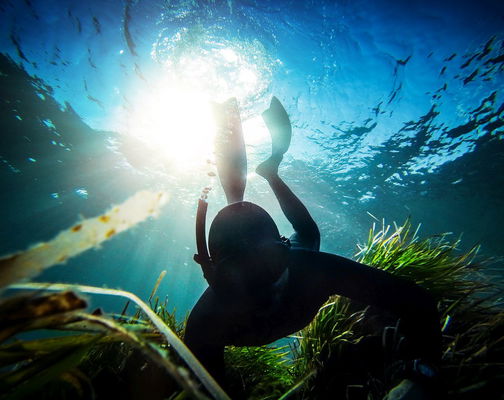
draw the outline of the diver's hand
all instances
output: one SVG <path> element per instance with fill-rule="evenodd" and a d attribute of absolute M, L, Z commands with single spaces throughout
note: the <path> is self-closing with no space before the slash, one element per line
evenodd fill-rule
<path fill-rule="evenodd" d="M 421 384 L 417 382 L 408 379 L 404 379 L 387 394 L 382 400 L 432 400 L 435 398 L 433 393 Z"/>

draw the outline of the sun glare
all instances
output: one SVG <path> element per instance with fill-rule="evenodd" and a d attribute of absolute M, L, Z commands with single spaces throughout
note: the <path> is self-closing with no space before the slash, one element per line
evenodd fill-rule
<path fill-rule="evenodd" d="M 147 90 L 136 97 L 131 111 L 126 117 L 125 133 L 143 141 L 150 148 L 160 154 L 174 167 L 187 169 L 204 163 L 213 150 L 213 141 L 215 133 L 215 123 L 212 112 L 211 102 L 222 102 L 231 97 L 236 97 L 240 104 L 255 102 L 265 90 L 268 84 L 265 73 L 261 73 L 259 65 L 252 63 L 249 59 L 257 59 L 257 55 L 247 57 L 235 48 L 219 46 L 211 50 L 192 49 L 167 60 L 164 67 L 166 76 L 160 78 Z"/>
<path fill-rule="evenodd" d="M 205 160 L 213 147 L 213 139 L 215 131 L 215 124 L 209 99 L 204 93 L 181 87 L 174 86 L 164 83 L 157 88 L 155 93 L 150 93 L 139 101 L 140 109 L 131 117 L 129 129 L 130 133 L 167 158 L 172 165 L 184 168 L 200 160 Z"/>

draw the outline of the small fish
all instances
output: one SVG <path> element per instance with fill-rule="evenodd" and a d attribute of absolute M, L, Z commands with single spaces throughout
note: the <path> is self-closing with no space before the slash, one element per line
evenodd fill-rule
<path fill-rule="evenodd" d="M 30 62 L 26 57 L 21 48 L 21 46 L 19 38 L 12 32 L 10 35 L 11 42 L 13 43 L 15 47 L 19 57 L 25 61 L 29 63 Z"/>
<path fill-rule="evenodd" d="M 456 53 L 453 53 L 453 54 L 444 60 L 445 61 L 450 61 L 454 58 L 456 57 Z"/>
<path fill-rule="evenodd" d="M 97 34 L 100 34 L 101 32 L 101 25 L 99 21 L 96 16 L 92 16 L 94 17 L 92 18 L 94 27 Z"/>
<path fill-rule="evenodd" d="M 138 77 L 146 82 L 148 82 L 147 81 L 142 72 L 140 67 L 136 62 L 134 65 L 134 70 Z"/>
<path fill-rule="evenodd" d="M 464 85 L 465 85 L 470 82 L 474 80 L 479 71 L 477 68 L 475 71 L 474 71 L 467 77 L 463 80 Z"/>
<path fill-rule="evenodd" d="M 90 95 L 88 95 L 87 98 L 91 101 L 95 103 L 99 106 L 100 106 L 100 108 L 104 109 L 103 103 L 101 101 L 94 97 Z"/>
<path fill-rule="evenodd" d="M 491 64 L 503 63 L 504 61 L 504 54 L 490 59 L 485 62 L 485 65 L 492 63 Z"/>
<path fill-rule="evenodd" d="M 216 176 L 215 172 L 211 171 L 210 171 L 206 174 L 211 177 L 215 177 Z"/>
<path fill-rule="evenodd" d="M 75 17 L 77 29 L 78 33 L 81 34 L 82 32 L 82 25 L 80 19 L 77 17 Z"/>
<path fill-rule="evenodd" d="M 131 34 L 129 25 L 131 21 L 131 10 L 132 2 L 131 0 L 127 0 L 126 3 L 124 10 L 123 27 L 123 31 L 126 42 L 130 51 L 133 56 L 137 56 L 138 55 L 136 51 L 136 45 Z"/>
<path fill-rule="evenodd" d="M 91 49 L 88 48 L 88 62 L 92 68 L 97 69 L 97 67 L 94 63 L 92 59 L 92 54 Z"/>
<path fill-rule="evenodd" d="M 461 69 L 463 69 L 469 66 L 474 59 L 476 58 L 477 54 L 475 54 L 469 58 L 460 68 Z"/>
<path fill-rule="evenodd" d="M 405 60 L 399 59 L 396 60 L 399 65 L 406 65 L 411 58 L 411 54 L 410 56 L 408 56 Z"/>
<path fill-rule="evenodd" d="M 483 50 L 479 56 L 478 55 L 477 59 L 480 60 L 486 56 L 491 52 L 492 48 L 492 44 L 495 39 L 495 36 L 494 36 L 486 43 Z"/>

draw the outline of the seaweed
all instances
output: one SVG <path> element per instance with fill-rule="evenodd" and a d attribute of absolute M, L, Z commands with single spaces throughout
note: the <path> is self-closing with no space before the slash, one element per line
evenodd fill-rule
<path fill-rule="evenodd" d="M 148 318 L 154 327 L 164 338 L 166 344 L 170 345 L 185 362 L 209 392 L 216 398 L 223 399 L 228 398 L 225 393 L 194 356 L 181 340 L 149 306 L 132 293 L 120 290 L 80 285 L 54 284 L 46 283 L 27 283 L 23 284 L 11 285 L 11 289 L 61 290 L 67 290 L 73 287 L 81 292 L 117 296 L 122 296 L 135 303 Z M 80 321 L 79 317 L 92 324 L 98 324 L 144 351 L 149 358 L 165 368 L 168 373 L 186 390 L 199 400 L 207 397 L 199 392 L 195 385 L 188 376 L 188 372 L 173 363 L 160 352 L 158 348 L 151 346 L 152 343 L 146 342 L 132 332 L 112 320 L 86 314 L 80 314 L 76 316 L 76 321 Z"/>
<path fill-rule="evenodd" d="M 444 399 L 494 398 L 504 375 L 503 371 L 504 343 L 504 311 L 498 301 L 499 285 L 490 283 L 482 274 L 483 270 L 487 271 L 490 260 L 477 259 L 478 245 L 464 252 L 459 251 L 460 239 L 449 242 L 447 233 L 422 239 L 417 236 L 419 227 L 414 232 L 409 219 L 403 225 L 391 227 L 382 222 L 380 229 L 373 224 L 366 243 L 360 246 L 355 259 L 361 262 L 411 280 L 427 289 L 438 302 L 438 308 L 442 317 L 443 355 L 439 368 L 440 382 L 437 388 Z M 293 350 L 298 378 L 302 383 L 297 391 L 297 398 L 310 399 L 324 398 L 330 395 L 347 399 L 381 399 L 397 383 L 394 374 L 402 361 L 401 345 L 402 339 L 398 329 L 398 321 L 392 318 L 383 318 L 377 310 L 354 303 L 345 298 L 334 296 L 323 306 L 314 320 L 297 335 L 298 341 Z"/>
<path fill-rule="evenodd" d="M 87 379 L 76 369 L 99 344 L 114 342 L 127 343 L 130 348 L 135 348 L 147 359 L 175 381 L 184 392 L 197 399 L 209 398 L 201 390 L 196 382 L 200 382 L 214 398 L 223 399 L 229 398 L 180 339 L 150 307 L 133 294 L 125 291 L 87 286 L 49 283 L 13 283 L 36 275 L 42 271 L 81 253 L 148 218 L 157 216 L 167 197 L 164 192 L 154 193 L 142 190 L 101 216 L 81 221 L 70 228 L 61 232 L 49 242 L 37 244 L 25 251 L 0 258 L 0 288 L 31 290 L 37 292 L 4 298 L 0 303 L 0 361 L 2 368 L 0 372 L 0 398 L 26 398 L 32 396 L 56 380 L 62 380 L 74 388 L 77 393 L 84 394 L 82 382 Z M 87 303 L 75 292 L 121 296 L 136 304 L 146 318 L 145 321 L 118 319 L 102 316 L 100 312 L 89 313 L 82 311 Z M 43 338 L 32 341 L 25 347 L 26 341 L 5 342 L 15 335 L 41 329 L 54 331 L 61 330 L 88 333 L 72 336 L 72 340 L 52 340 L 50 351 L 44 351 L 48 344 Z M 176 364 L 168 356 L 168 349 L 177 355 Z M 152 292 L 150 301 L 163 277 L 162 272 Z M 55 294 L 46 294 L 47 290 L 60 292 Z M 165 313 L 165 319 L 175 320 Z"/>
<path fill-rule="evenodd" d="M 11 283 L 36 276 L 44 270 L 55 265 L 64 263 L 70 258 L 99 245 L 119 233 L 128 229 L 150 217 L 154 217 L 158 215 L 160 208 L 167 202 L 167 196 L 165 192 L 158 192 L 140 191 L 121 204 L 112 208 L 107 212 L 99 216 L 80 221 L 66 230 L 61 231 L 56 237 L 47 242 L 37 244 L 24 251 L 8 255 L 0 258 L 0 290 L 5 286 Z"/>
<path fill-rule="evenodd" d="M 0 398 L 18 399 L 38 397 L 42 399 L 136 398 L 183 399 L 229 398 L 207 373 L 182 342 L 186 318 L 179 319 L 169 305 L 167 296 L 161 301 L 156 293 L 166 272 L 162 271 L 146 303 L 133 294 L 124 291 L 79 285 L 32 283 L 9 284 L 8 289 L 31 290 L 13 297 L 8 290 L 0 304 Z M 319 311 L 315 319 L 303 330 L 292 336 L 290 346 L 274 345 L 255 347 L 227 347 L 225 352 L 226 372 L 226 389 L 233 398 L 256 399 L 312 399 L 329 398 L 381 400 L 398 382 L 395 372 L 404 357 L 399 322 L 394 318 L 342 297 L 333 296 Z M 485 276 L 490 261 L 478 257 L 478 246 L 460 252 L 460 238 L 450 241 L 448 234 L 435 235 L 422 240 L 408 219 L 402 226 L 373 225 L 365 243 L 359 246 L 358 261 L 414 281 L 428 290 L 437 301 L 442 321 L 443 353 L 440 371 L 442 397 L 447 399 L 496 398 L 503 377 L 504 333 L 504 311 L 500 303 L 498 282 L 490 282 Z M 86 312 L 87 302 L 79 294 L 123 296 L 127 301 L 120 315 L 103 315 L 99 312 Z M 25 333 L 36 330 L 42 333 L 30 339 Z M 128 314 L 129 304 L 137 306 Z"/>
<path fill-rule="evenodd" d="M 48 342 L 43 339 L 33 341 L 28 345 L 17 343 L 0 346 L 0 351 L 3 366 L 13 366 L 0 376 L 0 387 L 8 398 L 22 398 L 33 393 L 51 380 L 78 365 L 93 346 L 103 340 L 125 342 L 141 351 L 147 358 L 161 367 L 185 390 L 194 398 L 203 399 L 208 398 L 201 393 L 187 371 L 179 365 L 175 365 L 162 351 L 162 349 L 132 330 L 127 328 L 111 319 L 78 311 L 62 311 L 56 308 L 53 312 L 36 313 L 29 318 L 29 322 L 23 324 L 23 332 L 35 329 L 60 329 L 93 332 L 94 335 L 69 336 L 71 339 L 51 341 L 48 352 Z M 153 323 L 162 334 L 170 340 L 179 353 L 184 352 L 185 346 L 180 349 L 180 339 L 173 340 L 174 334 L 156 317 L 149 315 Z M 72 285 L 55 284 L 51 285 L 30 283 L 11 286 L 11 288 L 56 290 L 67 289 Z M 94 293 L 121 294 L 137 301 L 136 296 L 116 290 L 77 286 L 81 292 Z M 24 295 L 17 298 L 18 303 L 26 303 L 26 298 L 32 295 Z M 45 308 L 46 304 L 38 297 L 36 303 Z M 144 302 L 139 301 L 141 308 L 147 308 Z M 43 295 L 41 299 L 47 299 L 52 295 Z M 7 327 L 8 333 L 13 330 Z M 18 334 L 20 329 L 15 329 Z"/>
<path fill-rule="evenodd" d="M 290 352 L 288 346 L 279 346 L 241 347 L 229 346 L 225 349 L 224 358 L 226 367 L 226 382 L 228 382 L 227 390 L 233 398 L 241 399 L 277 399 L 293 385 L 295 376 L 291 368 L 291 364 L 289 356 Z"/>

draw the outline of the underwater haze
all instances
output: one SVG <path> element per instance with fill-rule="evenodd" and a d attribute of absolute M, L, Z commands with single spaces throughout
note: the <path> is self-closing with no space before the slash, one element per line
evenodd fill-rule
<path fill-rule="evenodd" d="M 466 248 L 480 242 L 484 256 L 504 256 L 504 193 L 504 1 L 390 1 L 179 0 L 107 1 L 5 0 L 0 3 L 0 205 L 0 254 L 5 255 L 50 239 L 82 219 L 96 216 L 141 190 L 165 190 L 170 198 L 157 219 L 151 219 L 87 252 L 41 274 L 37 279 L 122 288 L 147 299 L 161 270 L 168 271 L 159 290 L 182 315 L 190 309 L 206 287 L 200 268 L 193 260 L 195 249 L 194 225 L 197 202 L 203 188 L 210 186 L 208 223 L 226 202 L 217 178 L 212 147 L 214 130 L 209 101 L 221 102 L 234 95 L 240 103 L 248 157 L 248 186 L 244 197 L 269 211 L 285 236 L 293 232 L 266 183 L 252 171 L 271 152 L 271 140 L 260 116 L 274 94 L 282 101 L 293 123 L 292 143 L 279 172 L 307 206 L 322 231 L 322 250 L 352 257 L 375 219 L 401 223 L 408 217 L 421 226 L 420 235 L 447 232 L 462 236 Z M 109 299 L 95 303 L 117 310 L 123 306 Z"/>

